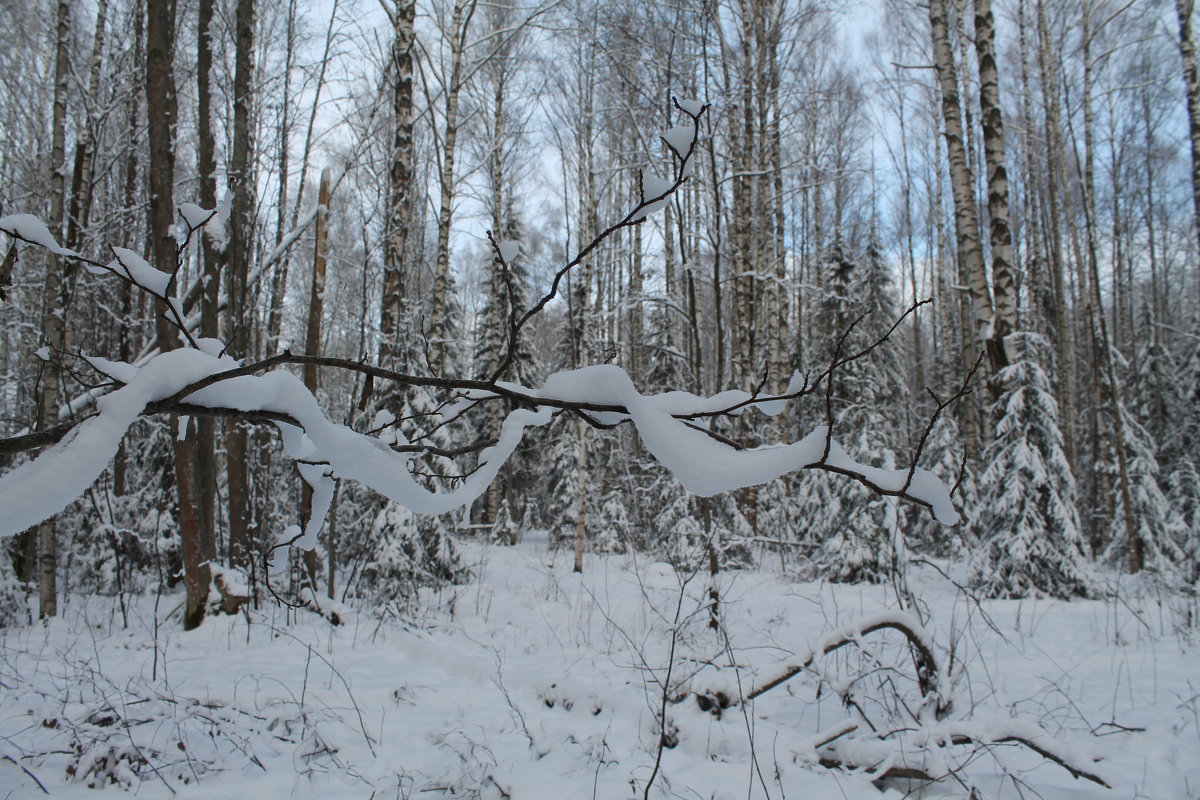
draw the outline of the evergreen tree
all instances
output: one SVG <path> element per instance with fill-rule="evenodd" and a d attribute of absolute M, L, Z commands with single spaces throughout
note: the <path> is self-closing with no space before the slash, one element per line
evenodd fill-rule
<path fill-rule="evenodd" d="M 1159 483 L 1159 465 L 1153 444 L 1146 430 L 1129 411 L 1122 406 L 1120 411 L 1124 416 L 1125 441 L 1135 533 L 1142 543 L 1144 568 L 1167 580 L 1177 577 L 1186 559 L 1183 550 L 1187 537 L 1186 525 L 1175 506 L 1168 500 Z M 1107 562 L 1118 568 L 1124 567 L 1128 560 L 1129 544 L 1125 526 L 1124 501 L 1117 492 L 1108 546 L 1104 555 Z"/>
<path fill-rule="evenodd" d="M 1185 460 L 1170 476 L 1168 482 L 1168 500 L 1171 507 L 1176 509 L 1183 526 L 1183 537 L 1182 548 L 1185 559 L 1181 566 L 1184 580 L 1194 586 L 1200 583 L 1200 473 L 1192 460 Z"/>
<path fill-rule="evenodd" d="M 549 529 L 549 541 L 552 547 L 569 547 L 575 536 L 578 513 L 577 425 L 574 418 L 566 414 L 559 414 L 549 427 L 550 439 L 548 445 L 549 453 L 545 460 L 544 506 L 545 522 Z"/>
<path fill-rule="evenodd" d="M 1080 524 L 1075 501 L 1075 481 L 1063 451 L 1055 396 L 1040 362 L 1049 348 L 1044 339 L 1032 333 L 1013 333 L 1005 341 L 1012 362 L 996 375 L 1001 394 L 990 412 L 997 419 L 996 434 L 980 459 L 986 465 L 980 479 L 980 496 L 972 523 L 982 541 L 971 564 L 972 583 L 984 596 L 1014 598 L 1031 596 L 1084 597 L 1093 594 L 1092 577 L 1084 556 Z"/>
<path fill-rule="evenodd" d="M 605 553 L 625 553 L 633 546 L 633 524 L 631 520 L 632 515 L 627 496 L 621 489 L 615 488 L 605 494 L 598 505 L 596 513 L 590 517 L 593 534 L 589 543 L 592 552 Z"/>
<path fill-rule="evenodd" d="M 426 517 L 416 515 L 408 509 L 388 501 L 378 512 L 371 527 L 371 553 L 362 571 L 362 581 L 375 601 L 383 603 L 406 602 L 415 598 L 420 587 L 462 582 L 469 577 L 469 572 L 462 564 L 457 549 L 445 529 L 442 517 Z"/>
<path fill-rule="evenodd" d="M 817 546 L 812 563 L 818 575 L 837 582 L 881 581 L 892 566 L 887 498 L 878 497 L 856 481 L 831 480 L 829 475 L 808 474 L 801 478 L 801 518 L 816 526 L 808 532 Z M 833 375 L 834 437 L 853 455 L 870 463 L 895 464 L 896 442 L 885 433 L 902 429 L 899 419 L 887 417 L 897 398 L 904 396 L 899 360 L 891 349 L 875 358 L 856 360 L 837 368 Z M 892 323 L 895 304 L 890 273 L 877 240 L 872 236 L 860 265 L 840 242 L 834 244 L 827 262 L 827 293 L 820 318 L 834 343 L 862 316 L 843 343 L 837 356 L 844 359 L 880 338 Z M 832 363 L 837 345 L 829 344 L 824 364 Z"/>
<path fill-rule="evenodd" d="M 491 541 L 496 544 L 507 545 L 511 546 L 517 544 L 519 532 L 518 527 L 512 516 L 507 497 L 503 497 L 490 532 Z"/>

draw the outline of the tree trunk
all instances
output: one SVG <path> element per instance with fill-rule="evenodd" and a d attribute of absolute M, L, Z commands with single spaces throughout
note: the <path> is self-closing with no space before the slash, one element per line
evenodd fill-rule
<path fill-rule="evenodd" d="M 174 0 L 149 3 L 146 71 L 150 150 L 150 222 L 153 262 L 162 271 L 173 272 L 177 255 L 173 229 L 174 127 L 178 116 L 173 73 L 175 6 Z M 211 577 L 197 505 L 195 432 L 192 422 L 172 416 L 170 429 L 173 441 L 178 509 L 177 520 L 181 537 L 186 595 L 183 624 L 185 629 L 196 628 L 203 619 Z M 156 327 L 159 350 L 165 352 L 178 347 L 177 333 L 160 310 Z"/>
<path fill-rule="evenodd" d="M 1053 293 L 1053 318 L 1050 327 L 1055 344 L 1058 370 L 1055 383 L 1066 456 L 1073 469 L 1077 467 L 1075 424 L 1075 381 L 1073 355 L 1074 329 L 1068 312 L 1067 291 L 1064 276 L 1066 270 L 1059 210 L 1061 206 L 1059 191 L 1066 183 L 1062 168 L 1065 150 L 1059 112 L 1059 92 L 1057 80 L 1057 60 L 1050 39 L 1044 0 L 1037 0 L 1038 56 L 1044 83 L 1042 93 L 1046 135 L 1047 178 L 1046 182 L 1050 241 L 1050 274 Z"/>
<path fill-rule="evenodd" d="M 394 33 L 391 55 L 393 123 L 392 159 L 390 171 L 390 193 L 387 206 L 388 237 L 384 257 L 384 281 L 381 308 L 381 331 L 380 362 L 383 367 L 396 366 L 398 361 L 403 362 L 409 343 L 402 340 L 406 334 L 406 269 L 405 256 L 415 198 L 413 151 L 413 61 L 415 0 L 397 0 L 392 18 Z"/>
<path fill-rule="evenodd" d="M 330 201 L 331 181 L 331 170 L 327 166 L 321 173 L 315 234 L 315 243 L 306 332 L 305 353 L 312 355 L 321 354 L 321 333 L 324 304 L 327 257 L 326 253 L 328 234 L 328 206 Z M 319 372 L 316 364 L 308 363 L 303 367 L 303 383 L 315 398 L 320 386 Z M 316 549 L 305 552 L 303 557 L 308 579 L 316 592 L 318 567 Z M 302 506 L 301 515 L 306 526 L 312 514 L 313 489 L 305 481 L 302 486 Z M 333 586 L 332 561 L 327 585 Z M 331 549 L 334 543 L 329 539 L 328 543 Z"/>
<path fill-rule="evenodd" d="M 772 380 L 767 390 L 779 393 L 786 389 L 791 377 L 788 338 L 794 329 L 789 325 L 788 276 L 788 263 L 785 233 L 784 189 L 780 98 L 780 66 L 776 51 L 778 41 L 773 37 L 770 64 L 770 79 L 771 117 L 767 128 L 768 164 L 771 173 L 769 210 L 771 218 L 771 255 L 774 271 L 770 285 L 773 298 L 771 318 L 768 322 L 769 342 L 768 369 Z"/>
<path fill-rule="evenodd" d="M 432 302 L 429 349 L 430 369 L 435 375 L 445 375 L 450 335 L 451 294 L 454 290 L 450 273 L 449 252 L 453 207 L 457 187 L 455 171 L 457 142 L 460 123 L 459 116 L 459 103 L 462 86 L 462 71 L 469 28 L 476 6 L 475 0 L 456 0 L 450 23 L 451 55 L 451 72 L 445 90 L 445 127 L 440 175 L 440 197 L 437 244 Z"/>
<path fill-rule="evenodd" d="M 1179 24 L 1179 45 L 1183 62 L 1191 151 L 1191 176 L 1193 195 L 1193 203 L 1197 240 L 1200 245 L 1200 73 L 1197 68 L 1196 52 L 1192 34 L 1192 21 L 1194 9 L 1194 0 L 1175 0 Z M 1200 299 L 1200 279 L 1197 286 Z"/>
<path fill-rule="evenodd" d="M 94 126 L 95 121 L 90 113 L 76 145 L 76 161 L 66 239 L 66 246 L 71 249 L 78 249 L 82 232 L 86 231 L 92 198 L 93 166 L 95 158 Z M 90 66 L 88 96 L 93 104 L 99 101 L 101 67 L 102 67 L 108 0 L 99 0 Z"/>
<path fill-rule="evenodd" d="M 287 110 L 291 98 L 290 81 L 285 77 L 282 103 L 284 107 L 283 120 L 280 126 L 279 163 L 280 185 L 275 242 L 279 245 L 287 233 L 297 228 L 307 185 L 307 175 L 311 160 L 317 113 L 321 106 L 328 65 L 332 59 L 331 54 L 335 39 L 340 0 L 334 0 L 330 7 L 330 13 L 306 126 L 295 199 L 291 204 L 290 224 L 285 224 L 285 212 L 288 205 L 289 153 L 290 122 Z M 282 312 L 287 290 L 291 250 L 282 258 L 272 278 L 271 305 L 268 315 L 267 337 L 268 347 L 273 353 L 278 348 L 282 324 Z M 289 7 L 288 42 L 285 60 L 288 65 L 294 65 L 295 33 L 295 0 L 291 0 Z"/>
<path fill-rule="evenodd" d="M 61 375 L 59 362 L 65 349 L 65 296 L 67 263 L 50 253 L 47 259 L 43 296 L 42 340 L 51 353 L 43 363 L 39 386 L 38 428 L 57 425 Z M 50 229 L 61 242 L 65 198 L 65 134 L 70 42 L 69 21 L 70 5 L 68 0 L 58 0 L 57 12 L 54 98 L 51 140 L 51 189 Z M 41 522 L 37 530 L 37 551 L 39 598 L 39 617 L 54 617 L 57 612 L 57 547 L 54 518 Z"/>
<path fill-rule="evenodd" d="M 296 0 L 289 0 L 286 26 L 282 92 L 280 99 L 280 120 L 278 128 L 278 143 L 277 167 L 279 178 L 276 213 L 275 247 L 280 246 L 288 229 L 287 216 L 289 201 L 289 140 L 291 132 L 291 75 L 294 65 L 296 38 Z M 265 354 L 270 355 L 279 349 L 281 336 L 283 308 L 287 287 L 290 257 L 284 254 L 272 275 Z M 319 102 L 320 86 L 317 92 Z"/>
<path fill-rule="evenodd" d="M 252 317 L 248 312 L 248 273 L 253 254 L 255 189 L 253 173 L 253 142 L 252 95 L 255 18 L 255 0 L 238 0 L 235 19 L 236 31 L 233 138 L 229 169 L 233 201 L 227 257 L 228 317 L 227 346 L 236 357 L 247 358 L 252 356 L 250 350 Z M 235 423 L 226 430 L 230 564 L 236 568 L 250 567 L 251 539 L 251 517 L 248 434 L 244 427 Z"/>
<path fill-rule="evenodd" d="M 1003 116 L 1000 104 L 999 83 L 994 41 L 994 21 L 990 0 L 975 0 L 975 38 L 980 80 L 980 105 L 988 189 L 988 206 L 992 263 L 992 285 L 995 304 L 995 314 L 989 350 L 994 368 L 1008 364 L 1003 339 L 1017 327 L 1017 296 L 1012 261 L 1012 236 L 1009 221 L 1008 181 L 1005 161 Z"/>
<path fill-rule="evenodd" d="M 582 245 L 592 241 L 598 232 L 593 133 L 593 75 L 588 73 L 581 110 L 582 124 L 578 132 L 580 148 L 579 173 L 579 235 Z M 572 292 L 574 303 L 576 342 L 576 367 L 588 366 L 591 360 L 591 342 L 590 297 L 593 274 L 593 256 L 586 257 L 573 281 Z M 587 426 L 582 417 L 577 420 L 576 531 L 574 547 L 574 572 L 582 572 L 584 547 L 587 527 L 587 467 L 588 463 Z"/>
<path fill-rule="evenodd" d="M 944 134 L 950 166 L 956 233 L 958 262 L 970 296 L 975 336 L 978 345 L 984 345 L 991 336 L 993 321 L 993 306 L 983 259 L 973 189 L 973 181 L 964 140 L 964 131 L 960 107 L 958 74 L 950 41 L 945 0 L 931 0 L 929 10 L 933 49 L 941 94 Z"/>
<path fill-rule="evenodd" d="M 148 11 L 146 73 L 149 148 L 150 152 L 149 176 L 150 199 L 148 220 L 153 263 L 156 268 L 169 273 L 175 271 L 176 247 L 173 228 L 174 220 L 173 186 L 175 159 L 173 146 L 177 116 L 177 103 L 173 73 L 175 8 L 175 0 L 147 0 Z M 156 308 L 156 338 L 160 351 L 165 352 L 178 346 L 176 331 L 169 323 L 167 316 Z"/>
<path fill-rule="evenodd" d="M 1091 0 L 1083 0 L 1083 104 L 1085 152 L 1084 157 L 1084 204 L 1090 291 L 1090 311 L 1098 329 L 1099 360 L 1107 387 L 1111 413 L 1112 447 L 1117 461 L 1118 473 L 1118 484 L 1123 506 L 1123 520 L 1127 539 L 1130 573 L 1137 573 L 1144 567 L 1144 546 L 1138 534 L 1133 508 L 1124 427 L 1124 409 L 1120 385 L 1117 380 L 1112 352 L 1113 345 L 1109 335 L 1100 290 L 1096 225 L 1094 172 L 1094 113 L 1092 107 L 1092 83 L 1094 66 L 1091 56 Z"/>
<path fill-rule="evenodd" d="M 207 210 L 217 207 L 215 145 L 212 128 L 211 93 L 213 0 L 199 0 L 197 21 L 197 168 L 199 176 L 199 204 Z M 200 538 L 198 549 L 199 557 L 205 561 L 216 559 L 216 493 L 217 467 L 215 447 L 216 425 L 212 418 L 197 418 L 189 437 L 194 447 L 193 490 L 197 530 Z M 218 311 L 220 278 L 220 257 L 207 236 L 201 235 L 199 246 L 201 263 L 199 277 L 202 287 L 200 295 L 200 333 L 202 337 L 216 339 L 219 335 Z"/>
<path fill-rule="evenodd" d="M 583 559 L 586 534 L 586 513 L 588 452 L 587 447 L 587 426 L 581 416 L 577 421 L 577 467 L 576 528 L 574 546 L 573 572 L 582 573 L 583 569 Z"/>
<path fill-rule="evenodd" d="M 729 356 L 730 378 L 736 388 L 750 390 L 756 377 L 752 362 L 755 322 L 754 316 L 755 271 L 753 223 L 753 172 L 757 170 L 754 116 L 753 57 L 752 53 L 753 23 L 753 0 L 745 0 L 737 5 L 741 19 L 740 64 L 738 106 L 730 116 L 730 146 L 733 153 L 731 192 L 731 269 L 734 279 L 731 318 L 732 333 Z"/>
<path fill-rule="evenodd" d="M 127 153 L 124 170 L 123 208 L 127 211 L 121 216 L 124 229 L 123 245 L 128 246 L 132 243 L 131 231 L 135 227 L 131 210 L 136 207 L 138 194 L 138 149 L 132 146 Z M 121 311 L 118 324 L 120 360 L 125 363 L 131 363 L 135 350 L 135 328 L 132 320 L 134 303 L 132 288 L 128 283 L 122 282 L 119 289 Z M 126 444 L 123 439 L 114 458 L 113 471 L 113 493 L 117 496 L 125 495 L 128 460 Z M 135 63 L 139 69 L 144 65 L 143 50 L 144 17 L 140 5 L 135 5 L 133 10 L 134 32 L 133 54 Z M 138 93 L 130 91 L 126 100 L 126 124 L 125 133 L 129 141 L 133 141 L 138 130 L 139 106 Z"/>

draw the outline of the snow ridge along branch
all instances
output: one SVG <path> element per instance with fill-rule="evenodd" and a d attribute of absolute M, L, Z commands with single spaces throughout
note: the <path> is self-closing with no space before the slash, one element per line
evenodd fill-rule
<path fill-rule="evenodd" d="M 934 474 L 915 466 L 926 437 L 922 437 L 908 468 L 887 470 L 857 462 L 835 441 L 829 421 L 798 441 L 748 449 L 710 429 L 712 419 L 737 415 L 752 407 L 766 414 L 781 414 L 790 401 L 818 392 L 835 371 L 879 348 L 906 318 L 929 300 L 913 304 L 881 338 L 856 353 L 838 357 L 817 377 L 794 375 L 785 392 L 775 395 L 728 390 L 707 398 L 679 391 L 643 396 L 625 371 L 612 364 L 555 373 L 538 389 L 500 380 L 513 362 L 521 330 L 557 296 L 564 277 L 617 230 L 639 224 L 661 208 L 688 178 L 706 104 L 676 100 L 676 107 L 689 119 L 662 137 L 677 160 L 673 181 L 642 174 L 638 202 L 620 220 L 601 232 L 556 273 L 547 292 L 523 313 L 511 310 L 505 355 L 488 381 L 401 373 L 363 362 L 288 352 L 247 364 L 226 356 L 222 342 L 193 338 L 177 297 L 175 276 L 192 237 L 220 214 L 186 203 L 178 209 L 182 223 L 177 263 L 171 273 L 160 272 L 131 250 L 118 252 L 116 261 L 105 264 L 59 247 L 37 219 L 25 214 L 0 218 L 0 229 L 14 238 L 78 260 L 95 273 L 111 273 L 160 301 L 186 347 L 157 355 L 138 366 L 85 357 L 89 364 L 120 387 L 97 401 L 98 413 L 35 433 L 0 440 L 0 454 L 55 446 L 0 477 L 0 535 L 12 535 L 56 513 L 85 491 L 101 475 L 131 424 L 141 415 L 169 412 L 221 416 L 277 425 L 287 454 L 306 467 L 302 476 L 321 494 L 337 479 L 352 478 L 417 513 L 438 514 L 463 506 L 480 496 L 518 446 L 526 427 L 545 425 L 557 412 L 571 411 L 599 429 L 631 422 L 648 449 L 690 492 L 706 496 L 767 482 L 793 470 L 818 469 L 847 476 L 882 494 L 901 497 L 927 507 L 940 522 L 953 525 L 958 519 L 947 488 Z M 438 413 L 449 422 L 479 404 L 507 399 L 517 407 L 503 419 L 500 435 L 442 455 L 478 454 L 479 464 L 449 492 L 430 491 L 419 484 L 411 468 L 413 457 L 434 450 L 426 443 L 393 436 L 390 442 L 330 421 L 298 378 L 280 367 L 309 364 L 354 372 L 401 387 L 425 387 L 449 393 Z M 511 284 L 510 261 L 518 256 L 513 243 L 496 241 L 489 235 L 500 269 Z M 316 514 L 303 540 L 310 543 L 324 520 Z M 934 414 L 967 392 L 967 383 Z"/>

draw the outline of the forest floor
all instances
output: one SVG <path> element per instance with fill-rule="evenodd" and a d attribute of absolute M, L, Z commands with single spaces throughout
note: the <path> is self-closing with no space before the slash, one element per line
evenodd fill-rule
<path fill-rule="evenodd" d="M 835 798 L 968 797 L 972 787 L 993 798 L 1200 798 L 1200 648 L 1196 630 L 1177 631 L 1178 605 L 1154 600 L 975 602 L 930 566 L 914 567 L 909 579 L 941 659 L 952 645 L 955 719 L 986 728 L 1014 716 L 1039 725 L 1068 752 L 1081 754 L 1112 789 L 1078 778 L 1017 744 L 934 748 L 924 755 L 926 768 L 957 772 L 932 786 L 893 780 L 879 790 L 865 773 L 821 767 L 816 747 L 861 710 L 874 720 L 901 719 L 916 687 L 907 646 L 893 631 L 872 632 L 750 703 L 717 716 L 702 710 L 684 691 L 742 691 L 775 675 L 838 628 L 897 606 L 891 587 L 794 582 L 770 567 L 719 575 L 721 628 L 709 628 L 708 574 L 689 575 L 644 557 L 589 555 L 583 575 L 571 573 L 571 553 L 548 551 L 544 537 L 528 536 L 516 547 L 462 544 L 475 575 L 468 584 L 425 593 L 410 611 L 383 616 L 340 608 L 345 623 L 336 627 L 315 613 L 270 606 L 235 617 L 215 617 L 186 634 L 170 614 L 179 598 L 131 597 L 123 614 L 115 597 L 72 597 L 51 623 L 0 632 L 0 798 L 93 798 L 99 789 L 146 798 L 417 798 L 464 797 L 564 800 L 571 798 Z M 659 713 L 665 706 L 669 747 L 660 747 Z"/>

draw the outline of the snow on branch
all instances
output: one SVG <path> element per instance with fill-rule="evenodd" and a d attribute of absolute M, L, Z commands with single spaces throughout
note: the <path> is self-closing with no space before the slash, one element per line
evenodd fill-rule
<path fill-rule="evenodd" d="M 828 768 L 861 771 L 877 782 L 901 779 L 935 782 L 952 774 L 971 759 L 952 757 L 950 747 L 968 747 L 985 751 L 999 745 L 1019 744 L 1075 776 L 1111 789 L 1109 782 L 1090 765 L 1101 759 L 1080 746 L 1062 741 L 1034 722 L 1002 715 L 969 719 L 955 718 L 950 675 L 939 658 L 932 635 L 915 615 L 904 611 L 889 610 L 864 618 L 830 632 L 774 676 L 752 686 L 746 693 L 710 689 L 694 695 L 701 710 L 720 714 L 725 708 L 749 705 L 768 692 L 808 670 L 820 675 L 819 660 L 853 644 L 865 650 L 863 639 L 878 632 L 893 631 L 903 635 L 912 657 L 921 702 L 915 707 L 901 701 L 909 716 L 902 722 L 875 724 L 863 714 L 863 722 L 847 719 L 803 744 L 800 753 L 808 760 Z M 861 706 L 847 702 L 861 713 Z"/>
<path fill-rule="evenodd" d="M 706 398 L 680 391 L 644 396 L 627 373 L 615 365 L 592 366 L 551 375 L 539 389 L 500 380 L 512 364 L 522 329 L 556 297 L 564 277 L 616 231 L 638 224 L 660 207 L 686 182 L 706 105 L 686 100 L 675 103 L 687 119 L 662 137 L 676 160 L 673 181 L 642 174 L 638 200 L 623 218 L 600 233 L 555 274 L 547 292 L 522 314 L 513 303 L 504 356 L 488 381 L 406 374 L 357 361 L 287 352 L 248 364 L 227 357 L 221 342 L 194 339 L 177 294 L 177 275 L 191 238 L 201 229 L 218 236 L 224 211 L 182 204 L 176 263 L 171 273 L 158 269 L 132 250 L 114 249 L 115 260 L 106 264 L 60 248 L 37 219 L 25 214 L 0 218 L 0 231 L 82 262 L 91 272 L 112 274 L 160 301 L 186 348 L 154 355 L 135 366 L 92 358 L 88 362 L 120 387 L 96 401 L 97 412 L 82 419 L 0 441 L 0 454 L 54 445 L 34 459 L 0 476 L 0 535 L 12 535 L 60 511 L 98 479 L 133 422 L 141 415 L 167 412 L 216 415 L 277 425 L 285 448 L 315 492 L 314 513 L 301 541 L 314 543 L 336 479 L 353 479 L 416 513 L 438 514 L 469 504 L 484 492 L 519 444 L 527 427 L 544 425 L 561 410 L 576 413 L 596 428 L 631 423 L 646 447 L 690 492 L 706 496 L 760 484 L 795 470 L 817 469 L 844 475 L 881 494 L 899 496 L 925 506 L 945 525 L 958 522 L 949 491 L 935 475 L 916 466 L 924 436 L 908 469 L 883 469 L 856 461 L 835 440 L 829 422 L 796 441 L 748 449 L 710 429 L 712 419 L 736 415 L 752 407 L 768 414 L 780 414 L 792 400 L 812 394 L 831 382 L 835 371 L 881 346 L 906 317 L 926 301 L 912 305 L 880 339 L 856 353 L 840 355 L 814 380 L 796 375 L 781 395 L 727 391 Z M 450 491 L 430 491 L 419 483 L 410 463 L 416 456 L 435 451 L 423 441 L 390 442 L 330 421 L 288 365 L 310 365 L 353 372 L 399 387 L 426 387 L 450 394 L 437 413 L 448 423 L 476 405 L 507 398 L 515 408 L 503 420 L 498 437 L 439 454 L 450 456 L 478 453 L 478 465 Z M 491 238 L 496 258 L 514 300 L 509 263 L 519 256 L 519 243 Z"/>
<path fill-rule="evenodd" d="M 630 420 L 649 451 L 691 492 L 706 496 L 762 483 L 798 469 L 817 468 L 848 475 L 895 494 L 909 483 L 905 496 L 930 508 L 941 522 L 952 525 L 957 519 L 946 487 L 928 471 L 886 470 L 856 462 L 819 427 L 798 442 L 751 449 L 736 449 L 714 439 L 688 419 L 734 400 L 737 393 L 727 392 L 707 398 L 679 391 L 644 397 L 623 369 L 610 364 L 553 374 L 539 390 L 509 384 L 402 375 L 375 368 L 369 370 L 405 382 L 470 391 L 474 401 L 502 395 L 525 405 L 509 414 L 503 422 L 499 439 L 480 453 L 481 466 L 454 491 L 438 494 L 420 486 L 408 468 L 414 452 L 396 451 L 374 437 L 331 422 L 295 374 L 268 366 L 318 361 L 365 371 L 369 366 L 337 359 L 309 358 L 285 354 L 246 367 L 231 358 L 188 348 L 162 354 L 137 371 L 123 387 L 98 400 L 99 413 L 77 424 L 54 448 L 0 477 L 0 535 L 12 535 L 58 512 L 86 490 L 102 473 L 129 427 L 141 414 L 181 407 L 228 410 L 229 415 L 273 414 L 281 431 L 286 452 L 301 463 L 329 465 L 328 477 L 353 479 L 417 513 L 438 514 L 463 506 L 480 496 L 518 445 L 527 426 L 547 424 L 556 410 L 580 410 L 603 416 L 610 424 Z M 39 495 L 37 501 L 21 502 L 32 493 Z"/>

